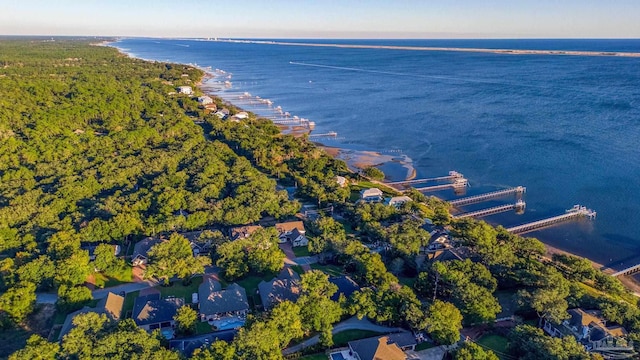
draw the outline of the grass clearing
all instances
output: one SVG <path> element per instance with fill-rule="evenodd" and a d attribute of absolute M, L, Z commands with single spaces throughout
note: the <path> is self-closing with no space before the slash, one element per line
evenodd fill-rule
<path fill-rule="evenodd" d="M 293 247 L 293 251 L 296 257 L 303 257 L 310 256 L 309 249 L 308 251 L 308 246 L 295 246 L 297 247 Z"/>
<path fill-rule="evenodd" d="M 335 347 L 345 346 L 350 341 L 371 337 L 384 334 L 379 332 L 364 330 L 346 330 L 333 335 L 333 339 Z"/>
<path fill-rule="evenodd" d="M 125 318 L 129 317 L 129 316 L 133 309 L 135 298 L 139 297 L 139 291 L 133 291 L 135 292 L 130 292 L 126 294 L 124 303 L 123 308 L 123 313 Z"/>
<path fill-rule="evenodd" d="M 93 273 L 94 281 L 96 288 L 100 288 L 111 287 L 126 283 L 132 282 L 132 269 L 129 265 L 112 274 L 107 275 L 103 273 L 99 272 Z"/>
<path fill-rule="evenodd" d="M 488 348 L 494 351 L 498 356 L 500 353 L 507 354 L 508 341 L 506 337 L 500 335 L 494 334 L 488 334 L 483 336 L 475 342 L 484 347 Z"/>
<path fill-rule="evenodd" d="M 191 303 L 191 297 L 194 292 L 197 293 L 199 285 L 201 284 L 203 280 L 202 276 L 198 276 L 191 279 L 191 283 L 185 286 L 181 281 L 173 282 L 168 286 L 159 286 L 155 288 L 160 291 L 162 298 L 171 297 L 181 298 L 185 299 L 185 303 Z"/>
<path fill-rule="evenodd" d="M 416 345 L 415 350 L 415 351 L 419 351 L 424 350 L 435 347 L 436 346 L 434 343 L 426 341 L 423 341 L 423 342 Z"/>
<path fill-rule="evenodd" d="M 312 269 L 320 270 L 331 276 L 340 276 L 344 274 L 343 268 L 335 265 L 322 265 L 315 263 L 310 265 Z"/>
<path fill-rule="evenodd" d="M 196 325 L 196 334 L 199 335 L 210 333 L 214 331 L 212 326 L 208 324 L 209 323 L 205 321 L 205 322 L 198 321 Z"/>

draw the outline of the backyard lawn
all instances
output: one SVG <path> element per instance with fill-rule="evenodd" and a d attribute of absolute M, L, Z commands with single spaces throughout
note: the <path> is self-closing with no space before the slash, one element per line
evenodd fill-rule
<path fill-rule="evenodd" d="M 127 266 L 117 273 L 112 276 L 107 276 L 103 273 L 97 272 L 93 274 L 94 279 L 94 283 L 97 288 L 102 288 L 116 286 L 124 283 L 128 283 L 132 282 L 132 268 L 129 266 Z"/>
<path fill-rule="evenodd" d="M 492 350 L 502 359 L 501 354 L 506 354 L 507 352 L 508 341 L 506 337 L 495 334 L 489 334 L 483 336 L 475 342 L 484 347 L 488 348 Z"/>
<path fill-rule="evenodd" d="M 172 282 L 170 286 L 160 286 L 154 287 L 160 291 L 162 298 L 164 298 L 172 296 L 177 298 L 181 298 L 185 299 L 185 303 L 190 304 L 191 302 L 192 293 L 197 293 L 199 285 L 201 284 L 203 280 L 202 276 L 198 276 L 191 279 L 191 284 L 186 286 L 180 281 Z"/>
<path fill-rule="evenodd" d="M 139 291 L 133 291 L 135 292 L 130 292 L 126 294 L 123 309 L 124 318 L 129 318 L 133 309 L 135 298 L 139 297 Z"/>
<path fill-rule="evenodd" d="M 315 269 L 320 270 L 331 276 L 340 276 L 344 274 L 343 269 L 344 268 L 334 265 L 322 265 L 315 263 L 310 265 L 312 269 Z"/>

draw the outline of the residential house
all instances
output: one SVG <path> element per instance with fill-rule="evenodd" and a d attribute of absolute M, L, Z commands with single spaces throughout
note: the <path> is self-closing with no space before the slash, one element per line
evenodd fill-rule
<path fill-rule="evenodd" d="M 157 329 L 173 328 L 175 325 L 174 317 L 180 307 L 184 306 L 184 299 L 180 298 L 171 298 L 161 299 L 160 294 L 153 294 L 149 295 L 137 297 L 134 302 L 132 318 L 137 325 L 145 330 L 149 331 Z"/>
<path fill-rule="evenodd" d="M 340 187 L 344 187 L 348 185 L 348 182 L 346 178 L 342 176 L 336 176 L 335 179 L 338 184 Z"/>
<path fill-rule="evenodd" d="M 122 311 L 124 303 L 124 297 L 109 292 L 106 297 L 99 301 L 95 308 L 85 307 L 77 311 L 68 314 L 62 327 L 58 339 L 60 340 L 73 329 L 74 326 L 72 321 L 75 316 L 92 312 L 100 314 L 104 314 L 110 319 L 114 321 L 120 320 L 122 316 Z"/>
<path fill-rule="evenodd" d="M 309 242 L 308 238 L 296 228 L 295 228 L 288 237 L 289 241 L 291 241 L 292 246 L 295 247 L 303 246 L 307 246 Z"/>
<path fill-rule="evenodd" d="M 393 206 L 397 208 L 401 207 L 405 203 L 413 201 L 410 197 L 406 196 L 395 196 L 397 197 L 392 197 L 386 198 L 384 202 L 385 204 L 386 205 Z"/>
<path fill-rule="evenodd" d="M 573 336 L 576 340 L 584 345 L 588 351 L 601 354 L 605 359 L 627 359 L 632 358 L 637 355 L 633 346 L 633 341 L 627 339 L 627 332 L 622 326 L 607 326 L 605 321 L 597 311 L 587 311 L 579 308 L 567 310 L 570 318 L 564 321 L 560 324 L 555 324 L 550 321 L 543 320 L 543 330 L 552 336 L 556 337 Z"/>
<path fill-rule="evenodd" d="M 178 93 L 183 94 L 189 95 L 193 94 L 193 91 L 191 87 L 189 86 L 181 86 L 177 88 Z"/>
<path fill-rule="evenodd" d="M 248 118 L 249 116 L 247 112 L 242 111 L 235 114 L 234 117 L 240 120 L 243 120 Z"/>
<path fill-rule="evenodd" d="M 414 350 L 416 345 L 415 337 L 409 332 L 400 332 L 391 334 L 358 340 L 348 342 L 349 351 L 349 355 L 360 360 L 407 360 L 408 357 L 405 351 Z"/>
<path fill-rule="evenodd" d="M 244 226 L 231 228 L 229 231 L 229 235 L 231 240 L 235 240 L 248 238 L 255 232 L 260 229 L 262 229 L 262 226 L 258 225 L 246 225 Z"/>
<path fill-rule="evenodd" d="M 288 300 L 294 302 L 297 300 L 300 295 L 301 291 L 300 276 L 289 267 L 285 267 L 279 274 L 278 276 L 269 281 L 261 281 L 258 285 L 259 292 L 264 309 L 268 310 L 283 301 Z"/>
<path fill-rule="evenodd" d="M 210 113 L 212 112 L 214 113 L 218 111 L 217 106 L 214 102 L 213 104 L 208 104 L 204 105 L 204 108 L 206 113 Z"/>
<path fill-rule="evenodd" d="M 132 255 L 132 262 L 133 266 L 138 266 L 147 264 L 148 260 L 148 251 L 155 245 L 160 243 L 164 241 L 164 239 L 148 237 L 138 242 L 134 245 L 134 251 Z"/>
<path fill-rule="evenodd" d="M 275 226 L 276 230 L 278 231 L 280 243 L 285 243 L 288 241 L 294 243 L 295 240 L 299 244 L 304 243 L 304 245 L 308 244 L 308 240 L 304 239 L 299 239 L 300 236 L 304 237 L 306 232 L 303 221 L 290 221 L 292 222 L 276 223 Z M 293 233 L 295 229 L 297 232 Z"/>
<path fill-rule="evenodd" d="M 344 295 L 345 298 L 349 298 L 355 291 L 360 290 L 360 286 L 349 276 L 333 276 L 329 278 L 329 282 L 336 285 L 338 288 L 335 294 L 332 295 L 331 300 L 336 301 L 339 299 L 340 295 Z"/>
<path fill-rule="evenodd" d="M 95 250 L 99 244 L 93 243 L 89 243 L 91 244 L 83 244 L 81 245 L 81 249 L 87 251 L 89 255 L 90 260 L 95 260 Z M 114 250 L 114 255 L 117 256 L 120 254 L 121 250 L 121 246 L 116 244 L 114 244 L 110 246 L 112 246 Z"/>
<path fill-rule="evenodd" d="M 245 289 L 236 283 L 229 285 L 226 289 L 222 289 L 221 284 L 213 278 L 207 277 L 199 287 L 199 312 L 201 321 L 218 322 L 222 322 L 225 324 L 232 322 L 239 327 L 244 323 L 244 318 L 249 310 L 249 306 Z"/>
<path fill-rule="evenodd" d="M 197 98 L 198 103 L 204 106 L 213 103 L 213 99 L 211 97 L 207 96 L 201 96 Z"/>
<path fill-rule="evenodd" d="M 371 188 L 367 189 L 364 189 L 360 191 L 360 197 L 362 201 L 367 202 L 377 202 L 382 201 L 383 197 L 383 193 L 380 189 L 376 188 Z"/>

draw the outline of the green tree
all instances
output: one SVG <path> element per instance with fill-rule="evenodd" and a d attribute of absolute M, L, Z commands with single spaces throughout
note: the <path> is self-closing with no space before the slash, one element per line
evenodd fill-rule
<path fill-rule="evenodd" d="M 552 359 L 567 360 L 587 360 L 591 358 L 585 349 L 583 345 L 579 344 L 573 336 L 567 336 L 563 338 L 556 338 L 545 335 L 541 329 L 528 325 L 519 325 L 509 334 L 509 348 L 510 353 L 519 359 L 528 360 Z"/>
<path fill-rule="evenodd" d="M 9 360 L 21 360 L 25 359 L 42 360 L 53 360 L 57 359 L 60 351 L 60 347 L 58 343 L 50 343 L 45 339 L 38 335 L 32 335 L 27 341 L 25 348 L 21 349 L 9 356 Z"/>
<path fill-rule="evenodd" d="M 428 309 L 426 323 L 427 323 L 426 330 L 433 338 L 438 343 L 447 345 L 455 343 L 460 340 L 460 331 L 462 328 L 462 315 L 458 309 L 451 303 L 436 300 Z"/>
<path fill-rule="evenodd" d="M 330 298 L 337 290 L 337 286 L 329 282 L 327 275 L 318 270 L 313 270 L 302 275 L 301 280 L 302 294 L 296 303 L 300 308 L 300 312 L 303 328 L 307 333 L 311 331 L 320 331 L 320 343 L 324 346 L 328 347 L 333 345 L 332 329 L 335 322 L 339 321 L 342 314 L 342 307 L 338 303 L 331 300 Z"/>
<path fill-rule="evenodd" d="M 250 244 L 248 248 L 248 262 L 251 269 L 259 273 L 270 272 L 276 272 L 282 269 L 284 265 L 285 253 L 278 247 L 278 234 L 275 228 L 271 227 L 269 228 L 259 229 L 251 235 L 249 240 Z"/>
<path fill-rule="evenodd" d="M 225 341 L 220 340 L 218 341 L 214 341 L 209 347 L 201 348 L 196 349 L 193 354 L 191 358 L 193 360 L 234 360 L 236 357 L 236 350 L 234 345 L 229 343 Z"/>
<path fill-rule="evenodd" d="M 499 360 L 498 356 L 490 350 L 486 350 L 481 347 L 475 343 L 471 342 L 466 342 L 456 350 L 453 356 L 453 360 Z"/>
<path fill-rule="evenodd" d="M 169 279 L 175 276 L 185 279 L 192 275 L 204 272 L 204 267 L 211 264 L 211 259 L 203 256 L 194 256 L 188 240 L 180 234 L 175 233 L 170 236 L 169 240 L 155 245 L 149 251 L 149 262 L 145 274 L 146 277 L 156 277 L 168 283 Z"/>
<path fill-rule="evenodd" d="M 382 181 L 385 177 L 385 175 L 383 171 L 375 167 L 371 167 L 364 168 L 364 175 L 369 178 L 375 180 Z"/>
<path fill-rule="evenodd" d="M 0 295 L 0 310 L 8 314 L 14 322 L 19 323 L 23 321 L 33 310 L 36 299 L 35 288 L 36 290 L 35 284 L 28 282 L 24 282 L 8 289 L 4 294 Z"/>
<path fill-rule="evenodd" d="M 224 277 L 229 280 L 233 280 L 243 276 L 249 272 L 249 266 L 247 262 L 247 255 L 244 249 L 244 245 L 243 241 L 237 240 L 224 243 L 218 246 L 216 250 L 216 257 L 217 255 L 216 265 L 222 268 L 224 273 Z"/>
<path fill-rule="evenodd" d="M 95 258 L 93 264 L 95 268 L 106 273 L 112 273 L 124 267 L 124 260 L 118 258 L 115 254 L 113 246 L 108 244 L 99 244 L 96 248 L 94 252 Z"/>
<path fill-rule="evenodd" d="M 195 329 L 198 319 L 198 313 L 189 306 L 182 306 L 177 312 L 173 319 L 175 320 L 178 325 L 178 329 L 181 333 L 186 334 L 192 333 Z"/>
<path fill-rule="evenodd" d="M 58 289 L 58 296 L 57 305 L 58 309 L 64 312 L 71 312 L 79 309 L 86 305 L 93 299 L 91 291 L 87 287 L 83 286 L 69 286 L 62 284 Z"/>

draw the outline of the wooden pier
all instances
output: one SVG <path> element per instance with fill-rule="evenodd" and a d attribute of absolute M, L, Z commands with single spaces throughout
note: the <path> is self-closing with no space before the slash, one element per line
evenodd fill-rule
<path fill-rule="evenodd" d="M 451 181 L 455 181 L 457 179 L 464 178 L 463 175 L 455 171 L 450 171 L 448 176 L 436 177 L 433 178 L 419 179 L 400 181 L 386 183 L 386 185 L 394 187 L 399 186 L 409 186 L 417 184 L 425 183 L 430 182 Z"/>
<path fill-rule="evenodd" d="M 517 187 L 505 189 L 478 195 L 448 201 L 451 205 L 456 206 L 462 206 L 480 202 L 492 199 L 503 197 L 514 194 L 520 195 L 526 192 L 526 188 L 522 186 L 517 186 Z"/>
<path fill-rule="evenodd" d="M 566 210 L 565 214 L 521 225 L 505 229 L 509 232 L 516 234 L 522 234 L 533 231 L 567 221 L 585 217 L 593 220 L 596 216 L 596 212 L 583 206 L 578 205 L 574 205 L 572 209 Z"/>
<path fill-rule="evenodd" d="M 617 272 L 613 274 L 610 275 L 614 277 L 615 277 L 623 275 L 631 275 L 640 272 L 640 264 L 639 264 L 632 266 L 625 269 Z"/>
<path fill-rule="evenodd" d="M 526 204 L 523 200 L 518 200 L 516 203 L 493 207 L 465 213 L 457 215 L 452 216 L 453 218 L 458 219 L 470 217 L 478 218 L 482 217 L 496 214 L 513 210 L 520 213 L 524 211 Z"/>
<path fill-rule="evenodd" d="M 455 178 L 455 179 L 452 183 L 437 185 L 429 186 L 425 187 L 415 188 L 415 190 L 422 192 L 426 192 L 443 190 L 451 188 L 457 189 L 461 189 L 466 187 L 467 185 L 468 187 L 468 180 L 464 178 Z"/>
<path fill-rule="evenodd" d="M 312 134 L 308 136 L 309 138 L 330 137 L 337 137 L 337 132 L 333 131 L 331 131 L 327 133 L 316 134 Z"/>

